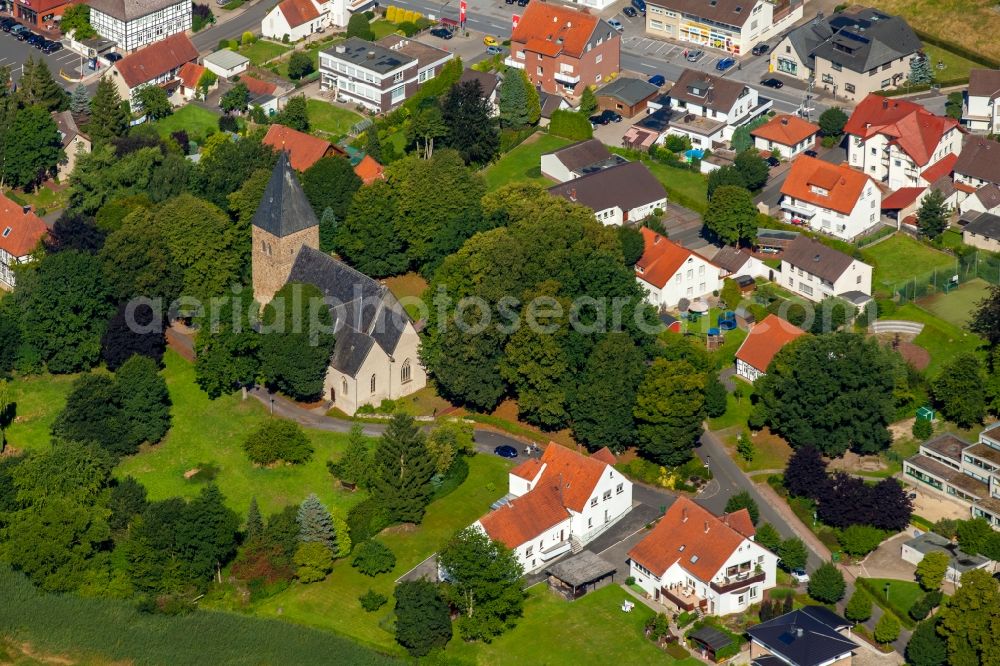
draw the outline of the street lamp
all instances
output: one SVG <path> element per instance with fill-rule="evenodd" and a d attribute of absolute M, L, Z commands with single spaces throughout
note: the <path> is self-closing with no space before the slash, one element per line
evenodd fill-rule
<path fill-rule="evenodd" d="M 710 469 L 710 461 L 711 459 L 709 455 L 706 455 L 704 466 L 706 469 Z"/>
<path fill-rule="evenodd" d="M 889 584 L 888 582 L 884 584 L 884 592 L 886 599 L 887 604 L 889 601 L 890 582 Z"/>

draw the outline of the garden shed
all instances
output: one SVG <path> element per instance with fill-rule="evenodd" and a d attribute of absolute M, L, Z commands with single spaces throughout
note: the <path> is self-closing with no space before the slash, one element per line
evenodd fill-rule
<path fill-rule="evenodd" d="M 596 589 L 609 578 L 612 583 L 617 570 L 615 566 L 589 551 L 584 550 L 577 554 L 553 565 L 546 570 L 550 587 L 570 600 L 578 598 L 591 591 Z"/>
<path fill-rule="evenodd" d="M 703 653 L 714 661 L 716 661 L 716 654 L 721 650 L 729 646 L 733 643 L 732 637 L 720 630 L 710 625 L 706 625 L 691 632 L 688 637 Z"/>

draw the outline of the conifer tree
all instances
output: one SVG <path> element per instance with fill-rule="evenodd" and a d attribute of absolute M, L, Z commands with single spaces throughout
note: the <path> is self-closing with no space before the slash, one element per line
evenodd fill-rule
<path fill-rule="evenodd" d="M 949 210 L 942 193 L 935 189 L 924 197 L 917 214 L 917 226 L 921 235 L 931 239 L 936 239 L 947 229 Z"/>
<path fill-rule="evenodd" d="M 587 116 L 591 115 L 596 112 L 598 105 L 596 97 L 593 90 L 590 86 L 586 86 L 583 91 L 580 102 L 579 109 L 580 113 Z"/>
<path fill-rule="evenodd" d="M 264 526 L 257 502 L 255 497 L 252 497 L 247 514 L 246 525 L 246 534 L 248 540 L 253 540 L 260 537 L 263 534 Z"/>
<path fill-rule="evenodd" d="M 331 516 L 315 494 L 310 494 L 300 505 L 297 516 L 297 521 L 299 525 L 299 541 L 303 543 L 318 542 L 323 544 L 333 552 L 337 551 L 336 537 Z"/>
<path fill-rule="evenodd" d="M 39 58 L 36 62 L 30 55 L 23 66 L 22 75 L 19 82 L 18 95 L 19 101 L 23 106 L 38 105 L 43 107 L 48 112 L 68 109 L 69 97 L 65 91 L 54 79 L 44 59 Z"/>
<path fill-rule="evenodd" d="M 933 81 L 934 75 L 930 65 L 930 59 L 926 54 L 921 53 L 910 61 L 910 71 L 907 82 L 911 85 L 927 84 Z"/>
<path fill-rule="evenodd" d="M 109 142 L 113 139 L 127 134 L 129 126 L 129 117 L 123 106 L 123 102 L 114 84 L 106 78 L 102 78 L 98 84 L 95 94 L 90 104 L 91 116 L 88 126 L 88 131 L 92 141 L 95 145 Z"/>
<path fill-rule="evenodd" d="M 527 104 L 528 100 L 527 83 L 519 70 L 511 69 L 504 77 L 499 87 L 499 108 L 501 125 L 505 128 L 520 128 L 528 125 L 528 111 Z"/>
<path fill-rule="evenodd" d="M 373 125 L 365 132 L 366 136 L 365 152 L 371 157 L 378 162 L 382 163 L 382 149 L 380 140 L 378 134 L 378 129 Z"/>
<path fill-rule="evenodd" d="M 527 91 L 527 120 L 529 124 L 534 125 L 539 122 L 541 115 L 541 108 L 540 99 L 538 91 L 528 80 L 523 70 L 508 70 L 511 71 L 517 71 L 520 76 L 525 80 Z"/>
<path fill-rule="evenodd" d="M 376 449 L 373 473 L 373 493 L 393 521 L 420 523 L 432 493 L 431 480 L 435 472 L 434 460 L 428 453 L 424 435 L 417 427 L 412 417 L 398 412 L 392 418 Z"/>
<path fill-rule="evenodd" d="M 89 113 L 90 109 L 90 97 L 86 87 L 82 84 L 78 84 L 71 95 L 70 102 L 70 110 L 77 115 L 84 115 Z"/>

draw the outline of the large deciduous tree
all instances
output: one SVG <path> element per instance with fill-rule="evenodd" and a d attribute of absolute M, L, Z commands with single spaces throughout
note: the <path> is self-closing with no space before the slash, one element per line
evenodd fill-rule
<path fill-rule="evenodd" d="M 260 348 L 261 372 L 267 383 L 286 394 L 299 399 L 313 399 L 321 394 L 334 343 L 332 316 L 321 292 L 313 285 L 290 282 L 280 289 L 263 310 Z"/>
<path fill-rule="evenodd" d="M 739 153 L 734 160 L 734 167 L 741 175 L 746 184 L 746 188 L 752 191 L 758 191 L 766 184 L 769 173 L 769 165 L 760 155 L 756 149 L 752 148 Z"/>
<path fill-rule="evenodd" d="M 835 603 L 844 597 L 845 583 L 843 575 L 837 567 L 831 563 L 825 562 L 811 574 L 807 589 L 810 596 L 824 603 Z"/>
<path fill-rule="evenodd" d="M 225 298 L 218 314 L 199 330 L 195 343 L 196 358 L 195 365 L 195 382 L 213 399 L 232 392 L 241 386 L 251 385 L 257 378 L 260 368 L 260 353 L 262 337 L 255 332 L 251 325 L 250 315 L 256 307 L 251 290 L 245 288 L 233 298 Z"/>
<path fill-rule="evenodd" d="M 763 423 L 782 436 L 795 448 L 807 444 L 817 444 L 826 455 L 840 455 L 849 449 L 863 453 L 873 453 L 884 449 L 892 440 L 886 427 L 892 418 L 896 373 L 893 351 L 882 348 L 877 341 L 852 333 L 837 333 L 803 337 L 779 351 L 766 374 L 756 384 L 760 401 L 755 407 L 754 423 Z"/>
<path fill-rule="evenodd" d="M 124 301 L 109 321 L 101 340 L 101 355 L 109 370 L 115 371 L 120 367 L 134 354 L 142 355 L 153 360 L 157 365 L 161 364 L 166 347 L 164 332 L 165 328 L 161 313 L 155 312 L 149 304 L 143 303 L 131 304 Z"/>
<path fill-rule="evenodd" d="M 636 441 L 637 431 L 632 411 L 635 404 L 636 394 L 643 372 L 645 360 L 641 351 L 627 334 L 619 331 L 609 334 L 596 345 L 588 359 L 578 387 L 570 403 L 570 409 L 572 428 L 577 438 L 592 450 L 607 446 L 619 453 Z"/>
<path fill-rule="evenodd" d="M 521 584 L 522 567 L 512 551 L 477 528 L 469 527 L 457 532 L 438 554 L 439 565 L 448 573 L 448 582 L 444 585 L 445 597 L 459 610 L 458 631 L 464 639 L 490 641 L 511 627 L 522 612 L 524 596 Z"/>
<path fill-rule="evenodd" d="M 377 181 L 371 185 L 361 188 L 354 196 L 346 217 L 336 228 L 334 236 L 337 252 L 356 269 L 373 277 L 383 277 L 401 274 L 406 271 L 409 265 L 404 242 L 398 235 L 395 225 L 397 206 L 393 188 L 386 181 Z"/>
<path fill-rule="evenodd" d="M 302 174 L 302 187 L 317 217 L 321 217 L 327 209 L 331 209 L 337 220 L 345 219 L 355 193 L 362 186 L 362 181 L 354 172 L 349 160 L 343 157 L 326 157 L 319 160 Z M 320 249 L 327 252 L 333 250 L 334 242 L 332 229 L 325 234 L 321 224 L 320 235 Z"/>
<path fill-rule="evenodd" d="M 939 623 L 939 617 L 934 617 L 919 624 L 912 634 L 905 650 L 905 656 L 908 664 L 915 666 L 941 666 L 946 662 L 948 655 L 948 650 L 946 642 L 938 632 L 937 627 Z"/>
<path fill-rule="evenodd" d="M 818 449 L 811 445 L 807 444 L 795 450 L 787 463 L 784 475 L 784 484 L 791 495 L 815 499 L 821 496 L 823 488 L 827 481 L 826 463 L 822 458 Z"/>
<path fill-rule="evenodd" d="M 950 559 L 947 553 L 940 551 L 935 551 L 926 554 L 918 564 L 916 570 L 916 574 L 921 586 L 926 590 L 931 591 L 939 589 L 943 582 L 950 564 Z"/>
<path fill-rule="evenodd" d="M 149 85 L 140 89 L 136 96 L 137 101 L 141 111 L 151 120 L 156 120 L 171 115 L 173 109 L 168 97 L 165 89 L 157 85 Z"/>
<path fill-rule="evenodd" d="M 744 490 L 731 496 L 727 501 L 725 508 L 725 513 L 732 513 L 743 509 L 747 510 L 753 524 L 756 525 L 759 520 L 759 507 L 748 491 Z"/>
<path fill-rule="evenodd" d="M 986 412 L 986 398 L 982 389 L 986 382 L 986 376 L 979 358 L 972 353 L 963 353 L 955 357 L 944 366 L 932 384 L 932 391 L 935 402 L 942 416 L 963 428 L 969 428 L 976 424 L 981 423 Z"/>
<path fill-rule="evenodd" d="M 1000 343 L 1000 285 L 991 285 L 988 295 L 979 301 L 969 320 L 968 326 L 969 330 L 983 337 L 991 347 L 997 347 Z M 1000 374 L 1000 367 L 994 367 L 994 372 Z"/>
<path fill-rule="evenodd" d="M 428 453 L 426 445 L 426 437 L 416 425 L 413 418 L 400 412 L 392 417 L 386 430 L 381 437 L 374 453 L 372 490 L 379 503 L 393 521 L 420 523 L 433 491 L 431 480 L 435 472 L 434 461 Z"/>
<path fill-rule="evenodd" d="M 4 139 L 4 152 L 3 173 L 4 181 L 9 185 L 31 189 L 48 176 L 54 173 L 58 163 L 64 156 L 60 134 L 49 112 L 42 105 L 32 105 L 17 110 Z"/>
<path fill-rule="evenodd" d="M 944 605 L 939 612 L 940 624 L 938 631 L 946 638 L 948 650 L 948 662 L 954 666 L 995 665 L 1000 657 L 1000 632 L 995 631 L 1000 622 L 1000 585 L 986 570 L 976 569 L 962 575 L 960 585 L 948 604 Z"/>
<path fill-rule="evenodd" d="M 842 134 L 848 118 L 847 114 L 843 110 L 838 107 L 831 107 L 823 112 L 819 118 L 820 133 L 825 137 L 836 137 Z"/>
<path fill-rule="evenodd" d="M 679 465 L 690 459 L 694 447 L 701 434 L 704 415 L 704 391 L 706 383 L 705 375 L 698 372 L 688 361 L 672 361 L 657 358 L 649 367 L 638 389 L 634 414 L 638 424 L 639 447 L 644 456 L 661 465 Z"/>
<path fill-rule="evenodd" d="M 704 216 L 705 226 L 725 244 L 734 244 L 744 241 L 751 242 L 755 237 L 757 228 L 756 217 L 758 212 L 753 202 L 752 196 L 746 188 L 724 185 L 715 190 Z"/>

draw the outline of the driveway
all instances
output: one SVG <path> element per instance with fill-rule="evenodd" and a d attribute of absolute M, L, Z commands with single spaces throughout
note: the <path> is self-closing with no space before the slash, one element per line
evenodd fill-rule
<path fill-rule="evenodd" d="M 916 567 L 901 558 L 901 545 L 913 537 L 912 530 L 908 529 L 881 543 L 878 548 L 867 556 L 859 564 L 850 566 L 859 576 L 869 578 L 886 578 L 913 581 Z"/>

